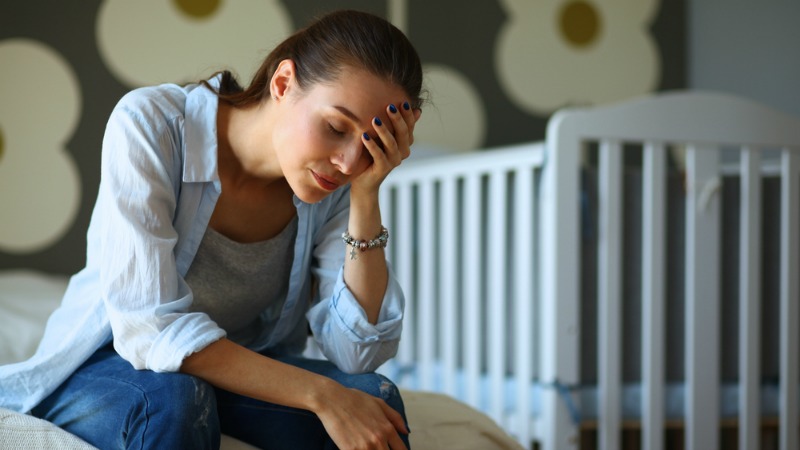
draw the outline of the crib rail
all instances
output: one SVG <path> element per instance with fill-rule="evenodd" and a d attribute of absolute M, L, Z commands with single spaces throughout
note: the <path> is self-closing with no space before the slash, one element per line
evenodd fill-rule
<path fill-rule="evenodd" d="M 761 364 L 761 308 L 763 300 L 762 259 L 762 181 L 778 164 L 780 181 L 780 403 L 779 448 L 786 450 L 798 447 L 798 323 L 800 319 L 798 287 L 798 239 L 800 202 L 798 160 L 800 156 L 800 120 L 730 97 L 705 94 L 676 94 L 598 110 L 563 112 L 549 122 L 548 155 L 566 160 L 574 177 L 579 171 L 588 147 L 597 148 L 598 196 L 597 275 L 598 329 L 598 384 L 600 391 L 598 419 L 600 449 L 621 449 L 620 366 L 622 317 L 620 279 L 637 275 L 624 272 L 620 259 L 622 212 L 620 203 L 623 144 L 642 152 L 642 219 L 641 239 L 642 357 L 642 447 L 657 450 L 664 447 L 665 333 L 665 237 L 667 149 L 685 150 L 685 167 L 681 167 L 686 179 L 685 220 L 685 272 L 684 289 L 685 315 L 685 448 L 690 449 L 720 449 L 720 336 L 721 230 L 731 224 L 722 222 L 720 193 L 724 168 L 722 154 L 740 164 L 735 176 L 740 180 L 739 261 L 739 376 L 740 382 L 739 449 L 759 448 Z M 765 155 L 778 150 L 780 157 L 765 164 Z M 555 211 L 545 209 L 543 219 Z M 545 255 L 542 266 L 551 264 Z M 563 265 L 555 271 L 572 269 Z M 555 300 L 542 297 L 544 304 Z M 563 201 L 552 208 L 563 208 Z M 559 219 L 577 221 L 577 217 Z"/>
<path fill-rule="evenodd" d="M 529 400 L 534 376 L 534 342 L 535 254 L 533 229 L 536 223 L 535 190 L 544 155 L 542 146 L 527 145 L 503 149 L 499 158 L 491 151 L 450 158 L 407 163 L 392 173 L 383 185 L 381 201 L 384 222 L 397 233 L 387 250 L 389 259 L 406 293 L 406 317 L 403 336 L 397 356 L 386 369 L 403 387 L 444 392 L 490 414 L 497 422 L 506 426 L 522 442 L 530 442 L 532 430 Z M 512 403 L 507 395 L 509 374 L 515 379 L 518 401 Z"/>
<path fill-rule="evenodd" d="M 546 143 L 405 163 L 388 177 L 381 192 L 381 211 L 393 235 L 387 255 L 406 292 L 406 321 L 398 356 L 383 368 L 401 387 L 445 392 L 489 414 L 528 449 L 534 440 L 545 450 L 579 447 L 582 421 L 581 387 L 589 364 L 596 364 L 597 424 L 600 449 L 622 449 L 623 395 L 627 388 L 623 369 L 633 356 L 641 382 L 640 424 L 642 449 L 661 450 L 665 445 L 667 398 L 671 338 L 679 337 L 682 370 L 680 397 L 685 449 L 721 449 L 722 336 L 730 325 L 721 321 L 726 304 L 738 307 L 738 418 L 739 449 L 759 449 L 763 402 L 762 369 L 767 330 L 762 327 L 767 300 L 779 305 L 778 335 L 779 449 L 798 449 L 798 372 L 800 313 L 800 120 L 747 102 L 718 94 L 676 93 L 610 106 L 559 111 L 549 122 Z M 632 284 L 642 308 L 637 318 L 624 315 Z M 734 288 L 722 284 L 731 279 L 723 254 L 736 260 Z M 734 193 L 739 214 L 731 215 L 722 197 Z M 685 318 L 678 323 L 665 319 L 678 303 Z M 735 231 L 733 256 L 721 236 Z M 631 228 L 631 198 L 637 198 L 635 227 Z M 641 342 L 636 355 L 629 354 L 629 341 Z M 777 209 L 770 199 L 779 183 Z M 631 169 L 641 181 L 631 184 Z M 627 255 L 635 248 L 634 265 Z M 671 193 L 678 182 L 680 194 Z"/>

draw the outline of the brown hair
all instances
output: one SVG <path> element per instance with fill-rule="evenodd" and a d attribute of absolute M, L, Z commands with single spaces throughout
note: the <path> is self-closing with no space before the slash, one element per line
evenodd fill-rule
<path fill-rule="evenodd" d="M 392 24 L 380 17 L 364 12 L 349 10 L 341 10 L 319 17 L 308 26 L 297 31 L 276 47 L 265 59 L 246 89 L 241 87 L 231 72 L 223 71 L 218 95 L 221 100 L 234 106 L 241 107 L 268 100 L 270 96 L 270 81 L 280 62 L 289 58 L 294 62 L 296 77 L 300 88 L 304 89 L 317 83 L 335 81 L 345 66 L 360 68 L 386 79 L 405 90 L 412 108 L 419 108 L 422 103 L 422 69 L 418 54 L 406 36 Z"/>

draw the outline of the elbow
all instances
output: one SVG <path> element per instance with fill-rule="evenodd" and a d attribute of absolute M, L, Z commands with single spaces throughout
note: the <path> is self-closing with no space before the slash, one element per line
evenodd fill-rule
<path fill-rule="evenodd" d="M 395 340 L 379 341 L 353 346 L 350 352 L 324 352 L 329 359 L 343 372 L 349 374 L 360 374 L 373 372 L 396 354 L 398 348 L 399 340 Z"/>

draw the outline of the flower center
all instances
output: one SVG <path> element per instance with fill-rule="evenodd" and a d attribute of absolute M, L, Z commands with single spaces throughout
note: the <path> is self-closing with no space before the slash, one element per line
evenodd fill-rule
<path fill-rule="evenodd" d="M 560 26 L 561 32 L 567 42 L 577 47 L 584 47 L 590 45 L 598 38 L 600 31 L 600 17 L 596 8 L 591 4 L 582 0 L 574 0 L 569 2 L 562 8 L 560 18 Z"/>
<path fill-rule="evenodd" d="M 182 12 L 188 16 L 195 19 L 204 19 L 213 15 L 215 11 L 219 8 L 221 0 L 173 0 L 176 7 Z"/>

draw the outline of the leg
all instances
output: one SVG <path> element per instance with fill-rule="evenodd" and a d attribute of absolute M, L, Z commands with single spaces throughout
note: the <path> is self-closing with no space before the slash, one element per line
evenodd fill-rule
<path fill-rule="evenodd" d="M 259 447 L 272 450 L 295 449 L 336 449 L 318 417 L 309 411 L 263 402 L 218 389 L 217 394 L 218 408 L 222 432 L 226 434 Z M 345 386 L 360 390 L 382 399 L 406 419 L 403 403 L 396 385 L 381 375 L 373 373 L 351 375 L 341 371 L 328 361 L 312 360 L 295 357 L 283 357 L 276 359 L 333 379 Z M 409 448 L 408 437 L 401 434 L 402 439 Z"/>
<path fill-rule="evenodd" d="M 33 415 L 52 422 L 101 449 L 155 448 L 218 448 L 220 439 L 216 402 L 213 388 L 203 381 L 189 375 L 136 370 L 109 346 L 99 350 L 53 393 L 32 411 Z"/>

